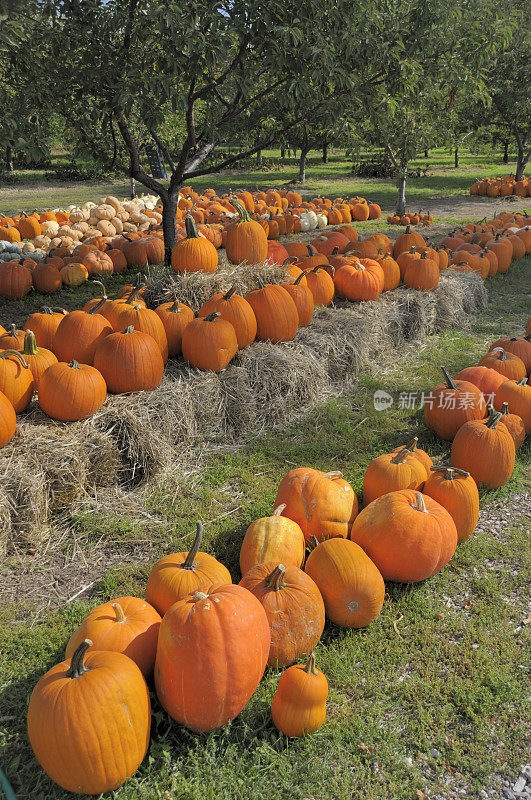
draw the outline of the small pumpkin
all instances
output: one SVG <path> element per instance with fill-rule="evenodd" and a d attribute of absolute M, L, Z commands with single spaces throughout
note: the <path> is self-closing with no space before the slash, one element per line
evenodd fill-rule
<path fill-rule="evenodd" d="M 36 342 L 35 337 L 32 331 L 28 329 L 25 333 L 24 346 L 21 352 L 22 355 L 29 366 L 33 376 L 35 388 L 38 389 L 39 382 L 40 378 L 47 368 L 53 364 L 59 363 L 53 352 L 45 348 L 38 348 Z"/>
<path fill-rule="evenodd" d="M 365 505 L 367 505 L 378 497 L 388 492 L 400 489 L 411 489 L 421 491 L 428 476 L 426 468 L 416 456 L 405 447 L 402 450 L 377 457 L 369 465 L 365 473 L 363 485 L 363 496 Z"/>
<path fill-rule="evenodd" d="M 59 308 L 42 307 L 39 312 L 35 312 L 29 316 L 24 325 L 25 330 L 32 329 L 38 347 L 42 347 L 48 350 L 52 350 L 53 338 L 59 324 L 64 316 L 68 313 L 65 309 Z"/>
<path fill-rule="evenodd" d="M 524 362 L 517 356 L 511 352 L 507 352 L 501 347 L 495 347 L 479 360 L 478 365 L 491 368 L 503 375 L 506 379 L 518 381 L 527 376 L 527 371 Z"/>
<path fill-rule="evenodd" d="M 146 599 L 163 616 L 170 607 L 176 602 L 204 587 L 215 585 L 232 584 L 232 579 L 230 573 L 223 564 L 207 553 L 199 550 L 201 544 L 203 529 L 202 522 L 198 522 L 194 541 L 190 551 L 171 554 L 160 559 L 151 569 L 146 588 Z"/>
<path fill-rule="evenodd" d="M 508 402 L 504 402 L 501 407 L 500 412 L 502 415 L 500 422 L 502 424 L 508 429 L 514 441 L 516 450 L 518 450 L 524 442 L 526 433 L 524 422 L 518 415 L 509 412 Z"/>
<path fill-rule="evenodd" d="M 189 363 L 198 368 L 218 372 L 224 369 L 230 362 L 236 353 L 238 348 L 235 329 L 232 324 L 221 318 L 219 312 L 212 312 L 203 318 L 199 317 L 192 320 L 183 331 L 182 342 L 182 350 L 183 356 Z"/>
<path fill-rule="evenodd" d="M 307 285 L 313 296 L 314 305 L 326 307 L 330 306 L 334 298 L 335 292 L 335 285 L 333 279 L 323 266 L 318 265 L 305 272 Z"/>
<path fill-rule="evenodd" d="M 448 441 L 452 440 L 461 426 L 470 420 L 483 419 L 486 413 L 486 405 L 481 391 L 473 384 L 466 381 L 452 379 L 446 369 L 441 367 L 445 378 L 445 383 L 440 384 L 432 389 L 429 394 L 424 408 L 425 424 L 436 433 L 439 437 Z"/>
<path fill-rule="evenodd" d="M 479 496 L 476 483 L 469 473 L 456 467 L 446 466 L 441 467 L 432 466 L 422 492 L 435 500 L 447 510 L 452 517 L 456 526 L 458 543 L 466 540 L 471 536 L 477 525 L 479 514 Z"/>
<path fill-rule="evenodd" d="M 501 411 L 503 403 L 507 402 L 512 413 L 518 415 L 522 420 L 525 426 L 526 434 L 531 431 L 531 385 L 523 378 L 519 381 L 507 380 L 502 383 L 496 393 L 494 400 L 494 406 L 496 410 Z"/>
<path fill-rule="evenodd" d="M 285 506 L 282 504 L 275 508 L 270 516 L 253 521 L 247 529 L 241 546 L 239 563 L 242 576 L 246 575 L 251 568 L 258 564 L 271 562 L 300 567 L 304 561 L 305 549 L 305 541 L 303 532 L 297 523 L 286 517 L 282 516 Z"/>
<path fill-rule="evenodd" d="M 300 737 L 311 733 L 320 728 L 326 720 L 326 702 L 328 694 L 328 683 L 324 674 L 316 668 L 315 654 L 312 652 L 306 665 L 297 665 L 289 667 L 282 675 L 272 702 L 271 711 L 273 721 L 278 730 L 290 737 Z"/>
<path fill-rule="evenodd" d="M 13 350 L 22 351 L 24 345 L 25 331 L 17 329 L 15 324 L 13 322 L 6 331 L 0 334 L 0 350 Z"/>
<path fill-rule="evenodd" d="M 299 320 L 299 327 L 307 327 L 311 321 L 314 311 L 314 302 L 313 295 L 307 284 L 305 273 L 302 272 L 293 282 L 280 284 L 291 296 L 296 306 Z"/>
<path fill-rule="evenodd" d="M 155 310 L 163 323 L 168 343 L 168 353 L 169 357 L 176 357 L 182 353 L 182 336 L 185 328 L 194 318 L 194 313 L 192 309 L 185 304 L 181 303 L 175 297 L 175 300 L 161 304 Z"/>

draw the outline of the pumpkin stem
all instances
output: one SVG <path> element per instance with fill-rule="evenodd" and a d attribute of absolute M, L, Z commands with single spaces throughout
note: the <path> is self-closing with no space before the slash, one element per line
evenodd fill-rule
<path fill-rule="evenodd" d="M 9 327 L 10 336 L 14 338 L 17 338 L 17 329 L 15 324 L 13 322 Z"/>
<path fill-rule="evenodd" d="M 282 512 L 286 508 L 286 504 L 284 503 L 285 504 L 281 504 L 274 509 L 271 515 L 272 516 L 281 516 Z"/>
<path fill-rule="evenodd" d="M 216 318 L 221 316 L 220 312 L 214 311 L 209 314 L 203 318 L 204 321 L 208 321 L 209 322 L 215 320 Z"/>
<path fill-rule="evenodd" d="M 234 294 L 236 291 L 236 284 L 235 284 L 223 295 L 223 299 L 226 301 L 230 300 L 230 299 Z"/>
<path fill-rule="evenodd" d="M 339 471 L 331 471 L 324 474 L 323 477 L 330 479 L 340 478 L 343 477 L 343 473 Z"/>
<path fill-rule="evenodd" d="M 304 671 L 308 674 L 317 675 L 316 664 L 316 657 L 314 652 L 312 652 L 309 657 L 307 664 L 305 666 Z"/>
<path fill-rule="evenodd" d="M 305 274 L 303 270 L 300 275 L 292 282 L 292 285 L 295 286 L 299 285 L 300 281 L 305 277 Z"/>
<path fill-rule="evenodd" d="M 72 360 L 68 365 L 70 368 L 75 369 L 81 369 L 79 362 L 75 360 Z"/>
<path fill-rule="evenodd" d="M 102 293 L 102 299 L 103 299 L 107 300 L 108 298 L 106 294 L 106 290 L 104 285 L 101 281 L 97 280 L 93 280 L 92 283 L 101 287 Z"/>
<path fill-rule="evenodd" d="M 66 673 L 66 677 L 71 678 L 77 678 L 89 670 L 85 665 L 84 660 L 85 654 L 88 648 L 92 646 L 93 642 L 89 639 L 86 639 L 78 645 L 71 659 L 70 666 Z"/>
<path fill-rule="evenodd" d="M 527 384 L 527 380 L 525 376 L 524 378 L 523 378 L 516 382 L 518 386 L 523 386 Z"/>
<path fill-rule="evenodd" d="M 464 477 L 468 477 L 470 474 L 469 472 L 453 466 L 432 466 L 430 467 L 430 471 L 441 471 L 445 473 L 445 479 L 450 480 L 454 478 L 456 473 Z"/>
<path fill-rule="evenodd" d="M 195 603 L 202 600 L 207 599 L 208 595 L 205 592 L 199 591 L 193 595 L 193 599 Z"/>
<path fill-rule="evenodd" d="M 509 413 L 508 402 L 503 402 L 502 407 L 499 412 L 503 415 L 508 415 Z"/>
<path fill-rule="evenodd" d="M 103 305 L 107 300 L 107 298 L 103 297 L 100 301 L 87 312 L 85 313 L 91 314 L 91 315 L 97 312 Z"/>
<path fill-rule="evenodd" d="M 408 442 L 404 447 L 411 452 L 415 452 L 417 450 L 418 442 L 418 436 L 416 436 Z"/>
<path fill-rule="evenodd" d="M 284 583 L 285 573 L 285 568 L 283 564 L 279 564 L 267 577 L 265 580 L 266 585 L 273 590 L 277 591 L 285 587 L 285 581 Z"/>
<path fill-rule="evenodd" d="M 125 622 L 125 615 L 121 606 L 119 603 L 112 603 L 112 607 L 114 610 L 116 614 L 116 621 L 117 623 L 121 623 Z"/>
<path fill-rule="evenodd" d="M 201 543 L 203 532 L 203 525 L 199 520 L 196 524 L 196 535 L 192 547 L 188 553 L 185 560 L 181 566 L 181 568 L 189 570 L 193 570 L 194 566 L 194 560 L 196 557 Z"/>
<path fill-rule="evenodd" d="M 503 361 L 507 360 L 507 356 L 503 348 L 499 347 L 495 347 L 491 352 L 492 354 L 497 353 L 499 354 L 498 359 L 499 357 L 499 360 Z"/>
<path fill-rule="evenodd" d="M 310 245 L 307 245 L 308 255 L 313 257 L 314 256 L 316 255 L 316 252 L 314 248 Z"/>
<path fill-rule="evenodd" d="M 179 301 L 176 296 L 173 303 L 167 310 L 170 312 L 180 313 L 180 310 L 179 305 L 180 305 Z"/>
<path fill-rule="evenodd" d="M 33 332 L 28 329 L 25 334 L 24 341 L 24 347 L 22 353 L 24 355 L 36 355 L 40 352 L 37 347 L 36 340 Z"/>
<path fill-rule="evenodd" d="M 40 313 L 46 314 L 50 314 L 50 316 L 53 312 L 51 307 L 47 307 L 43 306 L 40 310 Z"/>
<path fill-rule="evenodd" d="M 449 389 L 458 390 L 458 387 L 453 380 L 445 367 L 441 367 L 441 368 L 447 383 L 447 386 Z"/>
<path fill-rule="evenodd" d="M 423 513 L 428 513 L 423 496 L 420 492 L 415 492 L 417 503 L 417 505 L 412 507 L 419 511 Z"/>
<path fill-rule="evenodd" d="M 125 334 L 131 334 L 134 330 L 134 326 L 132 325 L 126 327 L 123 332 Z"/>
<path fill-rule="evenodd" d="M 250 221 L 250 217 L 248 212 L 244 205 L 237 200 L 232 200 L 231 203 L 236 209 L 240 217 L 240 222 L 246 222 Z"/>
<path fill-rule="evenodd" d="M 486 428 L 495 428 L 500 420 L 502 416 L 501 412 L 497 412 L 491 405 L 488 410 L 489 412 L 489 417 L 486 423 Z"/>
<path fill-rule="evenodd" d="M 405 458 L 412 452 L 406 448 L 408 447 L 404 447 L 404 448 L 394 455 L 395 456 L 391 459 L 391 463 L 396 464 L 402 463 L 405 459 Z"/>
<path fill-rule="evenodd" d="M 332 251 L 331 255 L 335 255 L 334 256 L 339 254 L 339 247 L 337 246 L 335 246 Z"/>
<path fill-rule="evenodd" d="M 20 352 L 12 349 L 7 349 L 0 352 L 0 359 L 6 359 L 12 356 L 16 357 L 16 358 L 24 368 L 30 368 Z"/>
<path fill-rule="evenodd" d="M 314 550 L 320 543 L 314 534 L 310 538 L 310 543 L 312 546 Z"/>
<path fill-rule="evenodd" d="M 60 313 L 64 315 L 67 315 L 69 312 L 64 309 L 60 307 L 52 307 L 51 312 L 54 313 Z"/>
<path fill-rule="evenodd" d="M 187 238 L 199 238 L 199 234 L 196 223 L 192 216 L 188 213 L 185 217 L 185 224 L 186 234 Z"/>

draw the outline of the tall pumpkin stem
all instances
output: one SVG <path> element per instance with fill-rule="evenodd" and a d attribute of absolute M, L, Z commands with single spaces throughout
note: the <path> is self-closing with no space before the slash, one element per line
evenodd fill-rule
<path fill-rule="evenodd" d="M 69 669 L 67 670 L 66 677 L 71 678 L 77 678 L 89 670 L 85 665 L 84 660 L 85 654 L 88 648 L 92 646 L 93 642 L 89 639 L 86 639 L 79 644 L 72 656 Z"/>
<path fill-rule="evenodd" d="M 489 412 L 489 418 L 486 424 L 486 428 L 495 428 L 502 417 L 501 413 L 496 411 L 493 407 L 490 407 Z"/>
<path fill-rule="evenodd" d="M 411 451 L 407 447 L 403 447 L 399 452 L 395 454 L 391 460 L 391 463 L 395 464 L 399 464 L 403 462 L 407 456 L 411 454 Z"/>
<path fill-rule="evenodd" d="M 99 300 L 99 302 L 95 305 L 88 311 L 85 313 L 92 315 L 98 312 L 98 311 L 103 305 L 103 304 L 107 302 L 107 299 L 108 298 L 104 297 Z"/>
<path fill-rule="evenodd" d="M 250 217 L 248 211 L 242 203 L 237 200 L 232 200 L 231 203 L 237 211 L 242 222 L 246 222 L 250 221 Z"/>
<path fill-rule="evenodd" d="M 412 506 L 417 510 L 423 513 L 428 513 L 428 511 L 426 507 L 423 495 L 419 492 L 415 492 L 415 493 L 417 504 L 416 506 Z"/>
<path fill-rule="evenodd" d="M 441 368 L 447 383 L 447 387 L 452 389 L 454 390 L 458 390 L 458 386 L 457 386 L 447 370 L 444 366 Z"/>
<path fill-rule="evenodd" d="M 293 281 L 292 285 L 297 286 L 299 285 L 301 280 L 305 277 L 305 273 L 304 271 Z"/>
<path fill-rule="evenodd" d="M 39 351 L 34 334 L 31 330 L 27 329 L 25 333 L 24 342 L 24 347 L 22 353 L 24 355 L 38 355 Z"/>
<path fill-rule="evenodd" d="M 304 669 L 307 674 L 317 675 L 316 662 L 316 657 L 314 652 L 312 652 L 309 657 L 308 661 Z"/>
<path fill-rule="evenodd" d="M 408 442 L 404 447 L 411 452 L 415 452 L 417 450 L 418 442 L 418 436 L 416 436 Z"/>
<path fill-rule="evenodd" d="M 188 213 L 185 218 L 185 226 L 186 234 L 187 238 L 199 238 L 199 234 L 196 223 L 193 217 Z"/>
<path fill-rule="evenodd" d="M 198 553 L 202 538 L 203 532 L 203 525 L 199 520 L 196 524 L 196 535 L 192 547 L 188 553 L 185 560 L 181 566 L 181 568 L 189 570 L 193 570 L 194 566 L 194 561 Z"/>
<path fill-rule="evenodd" d="M 236 286 L 235 284 L 224 294 L 223 299 L 226 301 L 230 300 L 230 299 L 234 294 L 236 291 Z"/>
<path fill-rule="evenodd" d="M 22 367 L 29 369 L 29 366 L 24 358 L 20 352 L 12 349 L 8 349 L 0 352 L 0 359 L 6 359 L 12 356 L 16 358 L 20 363 Z"/>
<path fill-rule="evenodd" d="M 498 347 L 491 350 L 492 354 L 497 353 L 499 354 L 498 359 L 499 357 L 499 360 L 503 361 L 507 360 L 507 356 L 504 349 L 500 347 Z"/>
<path fill-rule="evenodd" d="M 120 604 L 116 602 L 117 603 L 112 603 L 112 607 L 115 612 L 116 616 L 116 621 L 117 623 L 121 623 L 125 622 L 125 615 L 123 610 Z"/>
<path fill-rule="evenodd" d="M 271 516 L 281 516 L 282 512 L 286 507 L 286 504 L 281 504 L 275 508 L 272 513 Z"/>
<path fill-rule="evenodd" d="M 106 290 L 104 285 L 101 281 L 97 280 L 93 280 L 92 283 L 100 287 L 101 287 L 102 295 L 102 299 L 103 299 L 107 300 L 108 298 L 106 294 Z"/>
<path fill-rule="evenodd" d="M 283 564 L 279 564 L 268 576 L 265 581 L 268 587 L 276 591 L 277 591 L 285 587 L 285 568 Z"/>

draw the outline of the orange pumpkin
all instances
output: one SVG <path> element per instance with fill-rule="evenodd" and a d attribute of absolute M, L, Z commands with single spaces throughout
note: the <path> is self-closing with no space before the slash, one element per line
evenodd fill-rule
<path fill-rule="evenodd" d="M 363 485 L 363 496 L 365 505 L 367 505 L 378 497 L 388 492 L 403 489 L 422 490 L 428 475 L 426 468 L 420 460 L 405 447 L 399 451 L 385 454 L 374 459 L 369 465 L 365 473 Z"/>
<path fill-rule="evenodd" d="M 155 310 L 162 322 L 165 330 L 168 343 L 168 353 L 169 357 L 174 357 L 182 354 L 182 336 L 185 328 L 194 318 L 194 313 L 191 308 L 175 299 L 175 300 L 159 305 Z"/>
<path fill-rule="evenodd" d="M 494 400 L 494 407 L 500 412 L 504 402 L 508 403 L 511 413 L 518 415 L 522 420 L 525 426 L 526 434 L 531 431 L 531 386 L 524 378 L 519 381 L 507 380 L 502 383 L 496 392 Z"/>
<path fill-rule="evenodd" d="M 438 385 L 431 390 L 427 398 L 424 408 L 425 424 L 436 433 L 440 438 L 451 441 L 461 426 L 469 420 L 482 419 L 486 413 L 486 407 L 482 392 L 473 384 L 466 381 L 452 379 L 447 371 L 443 366 L 442 370 L 447 382 Z"/>
<path fill-rule="evenodd" d="M 0 448 L 3 447 L 10 442 L 14 435 L 16 430 L 16 415 L 12 404 L 3 392 L 0 390 Z"/>
<path fill-rule="evenodd" d="M 500 487 L 508 481 L 512 474 L 515 464 L 515 443 L 507 427 L 500 423 L 502 414 L 492 409 L 488 420 L 473 420 L 464 424 L 457 433 L 452 444 L 451 459 L 452 465 L 469 472 L 477 483 L 491 489 Z"/>
<path fill-rule="evenodd" d="M 32 373 L 26 361 L 19 351 L 7 349 L 0 352 L 0 392 L 4 394 L 11 404 L 17 414 L 22 411 L 29 405 L 34 393 L 35 385 Z"/>
<path fill-rule="evenodd" d="M 35 388 L 38 388 L 40 378 L 47 368 L 58 361 L 54 353 L 47 349 L 43 348 L 38 348 L 36 342 L 35 337 L 32 331 L 27 329 L 25 333 L 24 346 L 21 353 L 29 366 L 34 379 Z"/>
<path fill-rule="evenodd" d="M 256 337 L 257 329 L 256 317 L 252 308 L 248 301 L 236 292 L 235 284 L 227 293 L 217 293 L 204 303 L 198 313 L 198 317 L 205 317 L 214 312 L 219 312 L 221 319 L 231 324 L 235 330 L 238 349 L 245 347 L 252 343 Z"/>
<path fill-rule="evenodd" d="M 261 518 L 252 522 L 245 533 L 240 552 L 240 569 L 243 577 L 253 567 L 258 564 L 271 562 L 300 567 L 304 560 L 305 548 L 305 538 L 300 526 L 289 518 L 282 516 L 285 506 L 282 504 L 274 509 L 271 516 Z"/>
<path fill-rule="evenodd" d="M 88 312 L 77 310 L 71 312 L 62 318 L 53 337 L 52 349 L 59 361 L 68 363 L 74 360 L 81 364 L 92 365 L 97 347 L 113 331 L 108 321 L 99 311 L 106 301 L 102 299 L 99 303 L 93 306 Z"/>
<path fill-rule="evenodd" d="M 508 403 L 504 402 L 501 407 L 500 412 L 502 415 L 500 422 L 502 424 L 509 430 L 515 444 L 515 449 L 518 450 L 524 442 L 526 434 L 525 424 L 521 418 L 517 414 L 510 413 Z"/>
<path fill-rule="evenodd" d="M 105 380 L 108 390 L 113 393 L 127 393 L 152 390 L 160 384 L 164 370 L 164 362 L 157 343 L 150 335 L 141 331 L 135 331 L 133 326 L 129 326 L 122 332 L 116 332 L 109 335 L 99 343 L 94 356 L 94 365 L 100 372 Z"/>
<path fill-rule="evenodd" d="M 288 668 L 282 675 L 272 702 L 271 711 L 273 721 L 278 730 L 290 737 L 298 737 L 310 734 L 322 726 L 326 718 L 326 701 L 328 694 L 328 683 L 324 674 L 315 667 L 316 660 L 313 652 L 306 665 L 296 665 Z"/>
<path fill-rule="evenodd" d="M 423 493 L 429 496 L 445 508 L 452 517 L 456 526 L 458 542 L 464 541 L 471 536 L 477 525 L 479 513 L 479 496 L 476 483 L 469 473 L 455 467 L 439 467 L 433 466 L 424 485 Z"/>
<path fill-rule="evenodd" d="M 97 411 L 106 399 L 107 389 L 104 379 L 99 371 L 90 365 L 80 364 L 74 360 L 69 363 L 60 362 L 52 365 L 40 376 L 38 390 L 38 402 L 43 411 L 52 418 L 63 421 L 74 421 L 86 419 Z"/>
<path fill-rule="evenodd" d="M 293 339 L 298 329 L 299 321 L 297 309 L 294 301 L 288 292 L 281 286 L 274 284 L 267 284 L 262 288 L 251 291 L 246 295 L 246 299 L 253 309 L 257 322 L 257 339 L 261 341 L 270 341 L 274 343 L 282 341 L 288 341 Z"/>
<path fill-rule="evenodd" d="M 218 252 L 212 243 L 204 237 L 199 235 L 196 224 L 191 215 L 185 217 L 186 238 L 182 239 L 175 244 L 172 251 L 171 260 L 172 269 L 176 272 L 200 272 L 213 273 L 218 267 Z"/>
<path fill-rule="evenodd" d="M 501 347 L 495 347 L 479 360 L 478 366 L 484 366 L 493 369 L 503 375 L 506 379 L 518 381 L 527 376 L 526 366 L 522 360 L 511 352 L 507 352 Z"/>
<path fill-rule="evenodd" d="M 233 264 L 255 264 L 265 261 L 267 257 L 267 235 L 259 223 L 251 219 L 246 209 L 239 201 L 233 200 L 233 204 L 239 215 L 239 220 L 232 223 L 227 230 L 226 252 L 229 262 Z"/>

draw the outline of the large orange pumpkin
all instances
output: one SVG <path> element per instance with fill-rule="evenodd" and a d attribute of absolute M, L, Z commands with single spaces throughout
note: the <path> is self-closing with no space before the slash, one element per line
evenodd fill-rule
<path fill-rule="evenodd" d="M 182 354 L 182 336 L 185 328 L 194 318 L 194 313 L 191 308 L 175 299 L 175 300 L 161 304 L 155 310 L 162 322 L 165 330 L 168 343 L 168 353 L 169 357 L 174 357 Z"/>
<path fill-rule="evenodd" d="M 478 387 L 482 393 L 486 404 L 492 404 L 497 391 L 506 378 L 497 371 L 485 366 L 475 366 L 465 368 L 458 373 L 454 378 L 471 383 Z"/>
<path fill-rule="evenodd" d="M 248 301 L 236 292 L 235 284 L 227 293 L 217 293 L 204 303 L 198 313 L 198 317 L 205 317 L 214 312 L 219 312 L 221 318 L 232 325 L 236 334 L 238 349 L 245 347 L 252 343 L 256 337 L 257 329 L 256 317 L 252 308 Z"/>
<path fill-rule="evenodd" d="M 452 379 L 444 367 L 442 369 L 446 382 L 438 385 L 431 390 L 426 400 L 424 411 L 426 425 L 434 431 L 440 438 L 451 441 L 459 429 L 465 422 L 475 419 L 482 419 L 486 413 L 486 407 L 482 392 L 473 383 Z"/>
<path fill-rule="evenodd" d="M 192 365 L 201 369 L 219 372 L 228 366 L 238 349 L 236 334 L 235 330 L 231 323 L 221 318 L 218 311 L 211 313 L 204 317 L 197 317 L 188 324 L 183 332 L 182 341 L 182 355 Z"/>
<path fill-rule="evenodd" d="M 501 347 L 495 347 L 482 357 L 478 363 L 479 366 L 484 366 L 493 369 L 503 375 L 506 379 L 518 381 L 527 376 L 526 366 L 520 357 L 511 352 L 507 352 Z"/>
<path fill-rule="evenodd" d="M 283 287 L 275 284 L 266 284 L 263 288 L 251 291 L 246 295 L 246 299 L 253 309 L 257 322 L 257 338 L 261 341 L 269 340 L 274 343 L 292 340 L 297 332 L 299 321 L 297 309 L 294 300 Z"/>
<path fill-rule="evenodd" d="M 3 392 L 0 391 L 0 448 L 4 446 L 11 441 L 15 433 L 16 427 L 16 415 L 12 404 Z"/>
<path fill-rule="evenodd" d="M 34 393 L 35 385 L 31 369 L 19 351 L 7 349 L 0 352 L 0 390 L 7 398 L 12 405 L 17 414 L 22 411 L 29 405 Z"/>
<path fill-rule="evenodd" d="M 428 476 L 428 472 L 422 462 L 404 446 L 400 451 L 385 454 L 374 459 L 369 465 L 365 473 L 363 485 L 363 496 L 365 505 L 367 505 L 378 497 L 388 492 L 403 489 L 421 490 Z"/>
<path fill-rule="evenodd" d="M 358 545 L 348 539 L 336 538 L 321 542 L 309 555 L 304 569 L 314 580 L 323 596 L 327 617 L 338 626 L 356 628 L 365 627 L 379 615 L 384 601 L 385 589 L 384 581 L 377 567 Z"/>
<path fill-rule="evenodd" d="M 436 501 L 416 491 L 406 489 L 382 495 L 362 510 L 354 522 L 351 532 L 351 539 L 359 544 L 379 569 L 384 579 L 401 582 L 415 582 L 423 580 L 439 572 L 453 556 L 457 543 L 457 530 L 451 515 Z"/>
<path fill-rule="evenodd" d="M 451 458 L 452 465 L 469 472 L 477 483 L 491 489 L 497 488 L 505 484 L 511 476 L 515 465 L 515 443 L 506 426 L 500 423 L 502 414 L 492 409 L 488 420 L 473 420 L 466 423 L 457 432 L 452 445 Z"/>
<path fill-rule="evenodd" d="M 155 669 L 155 686 L 160 702 L 173 719 L 195 731 L 207 732 L 223 726 L 240 713 L 256 689 L 266 667 L 270 646 L 269 624 L 263 607 L 257 598 L 243 586 L 225 585 L 198 591 L 173 604 L 164 617 L 160 628 Z"/>
<path fill-rule="evenodd" d="M 268 664 L 272 666 L 283 666 L 291 664 L 300 657 L 311 652 L 321 637 L 325 622 L 325 609 L 322 597 L 317 586 L 310 576 L 294 565 L 277 564 L 271 562 L 252 566 L 239 583 L 254 594 L 264 607 L 270 627 L 271 643 Z"/>
<path fill-rule="evenodd" d="M 86 419 L 97 411 L 106 399 L 107 389 L 104 379 L 99 371 L 92 366 L 78 363 L 75 359 L 69 363 L 60 362 L 52 365 L 40 376 L 38 390 L 38 402 L 44 412 L 53 419 L 64 421 L 73 421 Z"/>
<path fill-rule="evenodd" d="M 325 473 L 321 471 L 303 467 L 290 470 L 282 480 L 277 491 L 275 506 L 284 505 L 282 515 L 297 523 L 304 535 L 307 544 L 313 536 L 319 541 L 335 537 L 347 538 L 358 509 L 357 497 L 349 483 L 342 478 L 342 473 L 338 472 Z"/>
<path fill-rule="evenodd" d="M 94 366 L 101 372 L 110 392 L 117 393 L 126 393 L 152 390 L 160 384 L 164 370 L 164 363 L 158 346 L 152 336 L 141 331 L 135 331 L 133 326 L 129 326 L 122 332 L 112 333 L 101 341 L 94 356 Z"/>
<path fill-rule="evenodd" d="M 149 693 L 141 672 L 131 659 L 121 653 L 92 651 L 85 656 L 85 652 L 92 642 L 86 639 L 78 648 L 71 658 L 51 668 L 38 682 L 30 697 L 27 720 L 29 740 L 36 757 L 48 776 L 64 789 L 76 793 L 97 795 L 116 789 L 135 772 L 146 754 L 149 742 L 151 719 Z"/>
<path fill-rule="evenodd" d="M 92 365 L 97 347 L 107 336 L 113 332 L 112 328 L 108 321 L 99 311 L 105 301 L 101 300 L 99 304 L 92 307 L 88 312 L 77 310 L 70 312 L 60 321 L 53 338 L 52 349 L 59 361 L 68 363 L 74 360 L 81 364 Z"/>
<path fill-rule="evenodd" d="M 239 214 L 239 220 L 232 223 L 227 230 L 226 252 L 229 262 L 233 264 L 256 264 L 266 260 L 268 251 L 267 236 L 261 225 L 250 218 L 249 213 L 239 201 L 233 199 L 232 203 Z"/>
<path fill-rule="evenodd" d="M 187 215 L 185 219 L 186 237 L 176 243 L 172 251 L 171 260 L 172 267 L 175 272 L 200 272 L 213 273 L 218 267 L 218 252 L 212 243 L 204 237 L 200 236 L 195 222 L 191 216 Z"/>
<path fill-rule="evenodd" d="M 28 317 L 24 326 L 25 330 L 32 329 L 38 347 L 42 347 L 49 350 L 52 350 L 54 336 L 58 326 L 63 318 L 68 313 L 65 309 L 59 308 L 42 307 L 40 311 L 35 312 Z"/>

